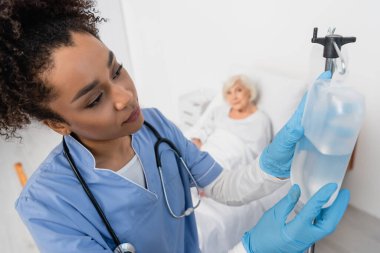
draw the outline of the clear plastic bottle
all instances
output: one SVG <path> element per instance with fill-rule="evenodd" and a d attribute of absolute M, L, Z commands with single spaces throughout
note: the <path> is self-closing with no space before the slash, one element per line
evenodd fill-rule
<path fill-rule="evenodd" d="M 298 205 L 298 209 L 309 200 L 311 196 L 319 190 L 323 185 L 334 182 L 338 184 L 338 189 L 326 204 L 325 207 L 330 206 L 335 199 L 340 188 L 354 147 L 364 118 L 364 98 L 352 88 L 343 84 L 343 80 L 317 80 L 310 88 L 306 102 L 302 122 L 304 129 L 304 136 L 300 142 L 296 145 L 291 171 L 291 183 L 299 185 L 301 189 L 301 196 Z"/>

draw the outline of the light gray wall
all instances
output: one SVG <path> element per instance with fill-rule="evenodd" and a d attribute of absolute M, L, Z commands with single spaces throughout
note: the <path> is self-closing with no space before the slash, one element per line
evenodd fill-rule
<path fill-rule="evenodd" d="M 200 87 L 219 88 L 222 81 L 231 74 L 240 69 L 255 68 L 262 68 L 304 80 L 315 78 L 323 69 L 322 46 L 311 44 L 313 27 L 320 27 L 319 35 L 324 37 L 329 26 L 337 26 L 336 33 L 346 36 L 357 36 L 357 43 L 344 46 L 344 54 L 348 59 L 351 83 L 366 97 L 367 114 L 357 147 L 356 159 L 353 171 L 347 174 L 345 186 L 352 190 L 351 204 L 380 218 L 380 202 L 377 195 L 380 191 L 378 180 L 380 173 L 379 165 L 380 137 L 378 130 L 380 126 L 380 101 L 377 97 L 380 91 L 380 77 L 378 60 L 380 56 L 379 42 L 380 38 L 379 32 L 380 20 L 378 13 L 380 2 L 375 0 L 356 1 L 352 0 L 322 0 L 318 1 L 290 0 L 281 1 L 271 0 L 266 1 L 252 0 L 194 0 L 190 1 L 178 0 L 130 0 L 122 2 L 124 11 L 125 23 L 133 67 L 133 74 L 143 105 L 159 107 L 165 114 L 174 120 L 178 120 L 178 96 L 183 93 Z"/>
<path fill-rule="evenodd" d="M 127 68 L 129 73 L 133 74 L 133 66 L 131 62 L 130 53 L 130 48 L 127 41 L 125 24 L 124 19 L 124 14 L 122 11 L 122 5 L 120 0 L 98 0 L 98 5 L 100 12 L 100 16 L 107 18 L 107 22 L 106 22 L 99 26 L 100 37 L 105 44 L 112 50 L 119 61 Z"/>

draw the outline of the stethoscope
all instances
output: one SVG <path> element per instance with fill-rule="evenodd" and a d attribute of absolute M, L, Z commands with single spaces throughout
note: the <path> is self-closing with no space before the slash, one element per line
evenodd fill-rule
<path fill-rule="evenodd" d="M 154 148 L 156 162 L 159 173 L 162 188 L 166 204 L 171 216 L 178 219 L 183 217 L 188 216 L 199 206 L 201 201 L 199 187 L 185 162 L 184 161 L 179 151 L 176 147 L 171 141 L 167 139 L 162 137 L 154 127 L 149 123 L 145 121 L 144 123 L 153 133 L 157 139 Z M 159 145 L 165 143 L 170 147 L 177 159 L 179 159 L 186 170 L 192 181 L 197 190 L 198 196 L 198 201 L 196 205 L 188 208 L 179 215 L 174 213 L 169 203 L 164 183 L 163 175 L 162 170 L 161 159 L 159 153 Z M 136 251 L 134 246 L 130 243 L 121 243 L 115 232 L 110 224 L 103 211 L 99 204 L 81 175 L 74 162 L 64 138 L 63 137 L 63 142 L 64 154 L 68 161 L 73 171 L 77 178 L 97 212 L 101 218 L 112 238 L 116 246 L 114 253 L 135 253 Z M 182 173 L 180 173 L 182 180 L 187 180 L 182 178 Z"/>

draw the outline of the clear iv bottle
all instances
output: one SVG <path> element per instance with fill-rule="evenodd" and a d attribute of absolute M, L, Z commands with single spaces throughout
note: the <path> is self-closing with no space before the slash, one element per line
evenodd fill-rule
<path fill-rule="evenodd" d="M 302 122 L 304 129 L 304 137 L 297 143 L 291 169 L 291 183 L 300 185 L 301 195 L 297 208 L 301 208 L 310 198 L 314 194 L 323 186 L 328 183 L 337 183 L 338 189 L 324 207 L 330 206 L 335 199 L 341 186 L 344 176 L 364 118 L 364 98 L 352 88 L 344 84 L 342 80 L 317 80 L 311 87 L 307 96 Z"/>

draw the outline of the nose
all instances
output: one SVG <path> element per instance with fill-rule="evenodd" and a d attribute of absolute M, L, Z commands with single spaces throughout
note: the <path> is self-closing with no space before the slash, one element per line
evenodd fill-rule
<path fill-rule="evenodd" d="M 238 97 L 236 92 L 232 92 L 231 94 L 233 94 L 231 96 L 233 100 L 236 100 L 237 98 Z"/>
<path fill-rule="evenodd" d="M 128 107 L 131 102 L 132 101 L 134 96 L 133 92 L 122 87 L 118 85 L 114 85 L 112 89 L 112 94 L 113 98 L 114 108 L 119 111 L 119 110 L 123 110 L 127 107 Z"/>

